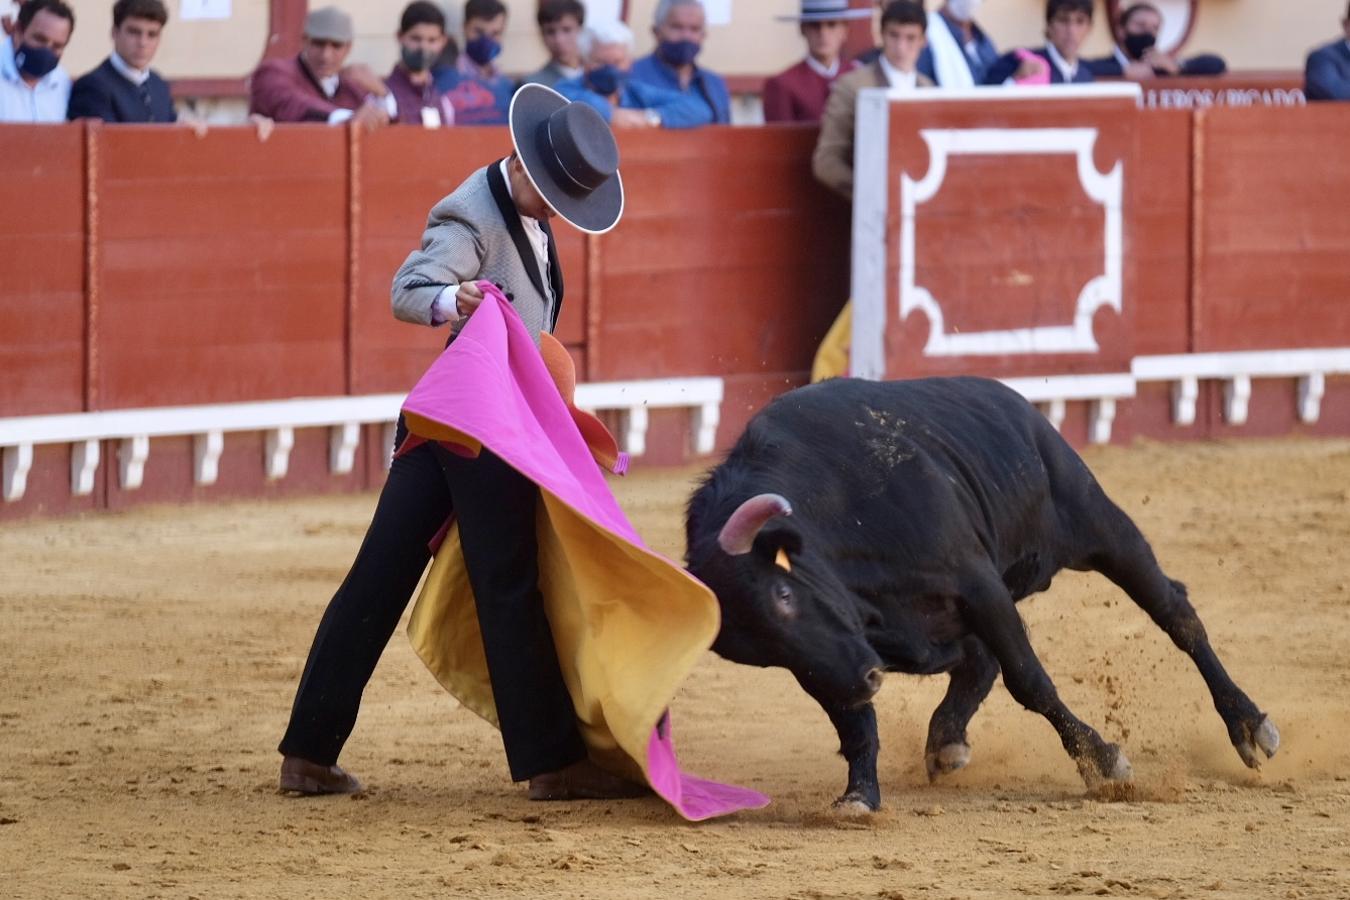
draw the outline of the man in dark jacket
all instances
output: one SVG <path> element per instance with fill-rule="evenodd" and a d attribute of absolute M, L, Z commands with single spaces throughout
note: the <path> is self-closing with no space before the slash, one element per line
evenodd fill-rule
<path fill-rule="evenodd" d="M 995 85 L 1031 76 L 1027 69 L 1028 56 L 1041 58 L 1030 62 L 1042 62 L 1048 70 L 1048 83 L 1053 84 L 1089 83 L 1094 79 L 1085 61 L 1079 57 L 1079 49 L 1091 29 L 1093 14 L 1093 0 L 1048 0 L 1046 10 L 1046 46 L 1029 51 L 1014 51 L 1003 56 L 987 70 L 985 84 Z"/>
<path fill-rule="evenodd" d="M 1350 5 L 1342 22 L 1344 37 L 1315 50 L 1307 57 L 1305 93 L 1308 100 L 1350 100 Z"/>
<path fill-rule="evenodd" d="M 108 122 L 169 123 L 178 121 L 168 83 L 150 67 L 168 16 L 163 0 L 117 0 L 113 7 L 112 52 L 97 68 L 76 80 L 72 86 L 67 115 L 68 119 L 95 118 Z"/>
<path fill-rule="evenodd" d="M 1223 58 L 1213 54 L 1204 54 L 1182 60 L 1156 46 L 1163 24 L 1162 11 L 1152 3 L 1142 2 L 1130 6 L 1120 13 L 1118 35 L 1119 41 L 1111 56 L 1084 61 L 1095 77 L 1139 80 L 1157 77 L 1182 76 L 1215 76 L 1223 74 L 1227 67 Z"/>

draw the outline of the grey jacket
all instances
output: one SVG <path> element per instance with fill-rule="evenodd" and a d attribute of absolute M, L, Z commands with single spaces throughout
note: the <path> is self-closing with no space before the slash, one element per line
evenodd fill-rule
<path fill-rule="evenodd" d="M 432 305 L 445 286 L 486 279 L 502 286 L 537 344 L 540 332 L 554 330 L 564 291 L 554 238 L 546 222 L 541 224 L 548 237 L 549 281 L 542 276 L 497 161 L 477 171 L 431 210 L 420 248 L 412 252 L 394 277 L 391 293 L 393 313 L 400 320 L 427 325 L 432 324 Z"/>

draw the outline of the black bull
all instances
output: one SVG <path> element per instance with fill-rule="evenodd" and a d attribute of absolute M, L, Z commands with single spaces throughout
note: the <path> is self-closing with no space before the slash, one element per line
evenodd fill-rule
<path fill-rule="evenodd" d="M 1088 785 L 1131 777 L 1125 755 L 1067 709 L 1033 651 L 1014 603 L 1046 588 L 1061 569 L 1097 570 L 1125 591 L 1195 663 L 1244 763 L 1254 768 L 1279 747 L 1276 727 L 1226 674 L 1181 583 L 1167 578 L 1134 522 L 1108 498 L 1079 456 L 1028 402 L 998 382 L 972 377 L 885 383 L 840 379 L 788 392 L 754 417 L 726 460 L 711 472 L 689 502 L 686 527 L 688 569 L 717 593 L 723 622 L 713 650 L 736 663 L 787 668 L 830 716 L 849 768 L 847 789 L 837 804 L 874 810 L 881 804 L 875 764 L 879 745 L 872 699 L 885 671 L 950 674 L 948 691 L 931 718 L 925 751 L 929 777 L 956 770 L 969 760 L 966 726 L 1000 673 L 1016 701 L 1049 720 Z"/>

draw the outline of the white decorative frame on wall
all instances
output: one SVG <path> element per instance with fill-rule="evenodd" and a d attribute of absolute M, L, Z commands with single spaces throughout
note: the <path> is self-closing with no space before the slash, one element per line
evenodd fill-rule
<path fill-rule="evenodd" d="M 982 353 L 1046 353 L 1097 349 L 1091 330 L 1092 314 L 1104 304 L 1121 309 L 1121 200 L 1124 176 L 1119 164 L 1106 174 L 1098 173 L 1092 160 L 1095 132 L 1092 128 L 935 130 L 923 132 L 934 155 L 927 175 L 917 183 L 902 175 L 901 280 L 913 282 L 913 208 L 905 210 L 906 193 L 915 206 L 937 193 L 945 174 L 947 157 L 957 153 L 1074 153 L 1080 179 L 1088 196 L 1107 207 L 1106 258 L 1103 275 L 1092 280 L 1081 292 L 1074 322 L 1064 326 L 956 335 L 944 334 L 939 303 L 919 287 L 901 287 L 901 317 L 913 309 L 925 309 L 934 328 L 926 352 L 936 355 L 966 355 Z M 1042 102 L 1080 99 L 1127 98 L 1139 103 L 1142 95 L 1138 84 L 1068 85 L 903 92 L 877 88 L 860 91 L 855 136 L 852 280 L 853 324 L 850 373 L 861 377 L 882 378 L 885 371 L 884 333 L 889 312 L 886 298 L 889 132 L 892 101 L 911 103 L 997 100 Z M 904 259 L 907 244 L 910 260 Z"/>
<path fill-rule="evenodd" d="M 920 130 L 920 134 L 930 150 L 930 166 L 923 179 L 916 181 L 902 173 L 900 180 L 900 315 L 903 320 L 915 311 L 922 311 L 930 321 L 930 333 L 924 352 L 930 356 L 956 356 L 1086 352 L 1099 350 L 1093 332 L 1093 317 L 1102 306 L 1121 312 L 1123 287 L 1123 165 L 1119 160 L 1108 173 L 1098 173 L 1092 157 L 1099 131 L 1092 128 L 1033 129 L 994 129 Z M 916 208 L 938 194 L 944 181 L 951 155 L 1015 155 L 1073 154 L 1076 158 L 1078 178 L 1087 196 L 1104 207 L 1105 219 L 1103 273 L 1090 280 L 1078 294 L 1072 323 L 997 331 L 948 333 L 940 300 L 915 282 Z"/>

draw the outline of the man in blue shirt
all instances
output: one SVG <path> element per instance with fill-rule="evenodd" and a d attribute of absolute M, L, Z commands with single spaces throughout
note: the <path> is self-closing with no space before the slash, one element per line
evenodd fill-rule
<path fill-rule="evenodd" d="M 1315 50 L 1307 57 L 1305 93 L 1308 100 L 1331 100 L 1350 101 L 1350 7 L 1348 5 L 1346 15 L 1342 22 L 1344 37 Z"/>
<path fill-rule="evenodd" d="M 113 52 L 100 66 L 76 80 L 72 88 L 68 112 L 68 119 L 97 118 L 106 122 L 161 123 L 177 122 L 177 118 L 168 83 L 149 67 L 156 52 L 168 13 L 162 0 L 117 0 L 113 7 Z"/>
<path fill-rule="evenodd" d="M 710 124 L 713 120 L 712 108 L 696 96 L 636 82 L 631 77 L 633 35 L 626 25 L 616 20 L 592 24 L 579 37 L 579 46 L 585 68 L 581 76 L 560 81 L 553 87 L 567 99 L 585 103 L 595 109 L 614 127 L 644 127 L 689 128 Z"/>
<path fill-rule="evenodd" d="M 464 7 L 463 50 L 454 68 L 436 71 L 434 86 L 446 95 L 453 109 L 455 125 L 487 125 L 506 124 L 515 83 L 498 69 L 495 61 L 502 49 L 501 39 L 505 31 L 508 11 L 501 0 L 467 0 Z"/>
<path fill-rule="evenodd" d="M 696 65 L 695 61 L 706 35 L 706 15 L 701 0 L 660 0 L 653 19 L 653 33 L 658 44 L 655 53 L 635 61 L 630 72 L 630 81 L 637 84 L 678 91 L 696 98 L 709 107 L 713 123 L 730 124 L 730 95 L 725 82 L 719 75 Z"/>
<path fill-rule="evenodd" d="M 70 7 L 59 0 L 31 0 L 19 8 L 12 37 L 0 42 L 0 122 L 19 123 L 53 123 L 65 121 L 71 86 L 71 78 L 59 65 L 60 58 L 73 33 L 74 15 Z"/>

